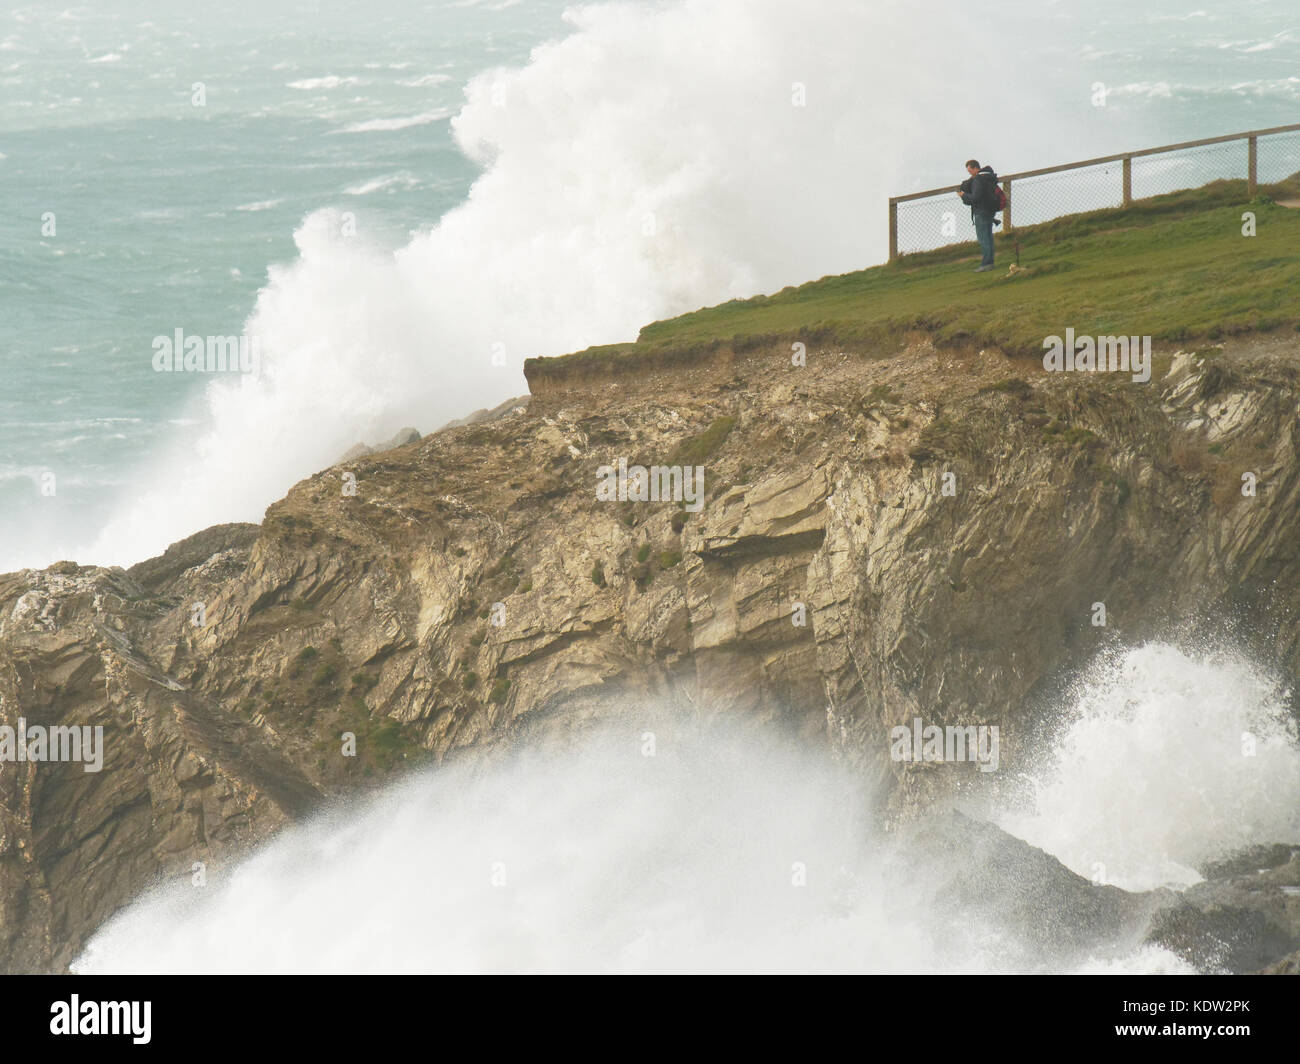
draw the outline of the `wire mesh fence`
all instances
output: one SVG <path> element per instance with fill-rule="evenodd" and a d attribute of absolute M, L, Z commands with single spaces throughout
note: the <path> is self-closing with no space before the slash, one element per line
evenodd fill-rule
<path fill-rule="evenodd" d="M 1135 200 L 1202 186 L 1219 179 L 1247 180 L 1250 195 L 1258 183 L 1275 183 L 1300 173 L 1300 128 L 1299 124 L 1153 148 L 999 177 L 1009 202 L 1002 216 L 1005 229 L 1020 228 L 1067 215 L 1126 205 Z M 950 186 L 890 199 L 890 258 L 971 241 L 975 238 L 969 208 L 960 202 L 956 186 Z"/>
<path fill-rule="evenodd" d="M 1132 162 L 1132 196 L 1136 199 L 1202 186 L 1216 180 L 1247 177 L 1249 161 L 1247 141 L 1238 141 L 1134 158 Z"/>
<path fill-rule="evenodd" d="M 1123 165 L 1119 160 L 1065 171 L 1037 175 L 1013 181 L 1009 186 L 1015 198 L 1011 211 L 1013 224 L 1020 227 L 1036 224 L 1065 215 L 1121 206 L 1123 202 Z"/>
<path fill-rule="evenodd" d="M 1258 138 L 1258 162 L 1257 160 L 1258 181 L 1262 183 L 1275 183 L 1280 182 L 1300 172 L 1300 130 Z"/>

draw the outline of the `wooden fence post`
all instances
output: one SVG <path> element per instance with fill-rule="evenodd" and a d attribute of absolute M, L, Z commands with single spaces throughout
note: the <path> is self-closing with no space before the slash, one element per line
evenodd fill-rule
<path fill-rule="evenodd" d="M 1132 157 L 1126 154 L 1123 158 L 1123 193 L 1122 204 L 1125 208 L 1131 206 L 1132 200 Z"/>
<path fill-rule="evenodd" d="M 889 262 L 895 262 L 898 258 L 898 210 L 897 201 L 891 197 L 889 201 Z"/>
<path fill-rule="evenodd" d="M 1257 178 L 1257 137 L 1251 135 L 1248 139 L 1248 194 L 1252 197 L 1256 194 Z"/>
<path fill-rule="evenodd" d="M 1006 202 L 1003 212 L 1003 230 L 1004 234 L 1013 228 L 1012 215 L 1012 183 L 1010 179 L 1002 181 L 1002 186 Z"/>

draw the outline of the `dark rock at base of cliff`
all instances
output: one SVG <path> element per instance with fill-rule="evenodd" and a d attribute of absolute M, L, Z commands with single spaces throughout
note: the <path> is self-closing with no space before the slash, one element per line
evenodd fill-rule
<path fill-rule="evenodd" d="M 1258 974 L 1269 975 L 1300 975 L 1300 950 L 1260 970 Z"/>
<path fill-rule="evenodd" d="M 952 917 L 955 933 L 966 934 L 996 929 L 999 941 L 1011 944 L 1013 952 L 1001 959 L 1009 968 L 1020 970 L 1057 970 L 1110 954 L 1123 954 L 1138 943 L 1153 914 L 1177 901 L 1170 891 L 1131 893 L 1113 886 L 1095 884 L 1062 865 L 1056 858 L 991 824 L 951 811 L 924 820 L 904 835 L 903 859 L 931 892 L 931 903 Z"/>
<path fill-rule="evenodd" d="M 1201 908 L 1194 904 L 1186 904 L 1156 914 L 1147 941 L 1173 951 L 1204 972 L 1226 971 L 1238 974 L 1260 970 L 1286 952 L 1287 940 L 1282 929 L 1259 912 L 1236 908 L 1222 908 L 1212 905 Z"/>
<path fill-rule="evenodd" d="M 1287 864 L 1292 858 L 1300 854 L 1300 847 L 1288 844 L 1273 844 L 1253 846 L 1200 865 L 1197 870 L 1205 879 L 1212 880 L 1261 872 Z"/>
<path fill-rule="evenodd" d="M 1143 942 L 1164 947 L 1204 972 L 1300 974 L 1300 856 L 1290 857 L 1294 846 L 1260 846 L 1206 866 L 1219 875 L 1179 893 L 1164 889 L 1138 893 L 1093 883 L 1068 869 L 1050 855 L 992 825 L 951 811 L 917 823 L 903 834 L 902 859 L 929 893 L 928 902 L 952 918 L 955 937 L 966 936 L 977 942 L 979 930 L 996 930 L 999 942 L 1009 943 L 1012 952 L 1000 958 L 1010 969 L 1069 968 L 1089 959 L 1127 953 Z"/>
<path fill-rule="evenodd" d="M 1294 852 L 1294 846 L 1258 846 L 1206 868 L 1211 871 L 1219 869 L 1218 877 L 1197 884 L 1180 894 L 1180 906 L 1162 913 L 1153 923 L 1147 939 L 1175 951 L 1202 970 L 1226 970 L 1236 973 L 1257 972 L 1275 964 L 1300 946 L 1300 855 L 1267 867 L 1281 852 Z"/>

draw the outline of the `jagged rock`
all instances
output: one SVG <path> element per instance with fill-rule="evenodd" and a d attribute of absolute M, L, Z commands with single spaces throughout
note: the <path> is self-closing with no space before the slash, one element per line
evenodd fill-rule
<path fill-rule="evenodd" d="M 366 456 L 374 452 L 374 448 L 367 444 L 360 442 L 351 447 L 341 455 L 335 464 L 341 464 L 348 463 L 358 458 Z"/>
<path fill-rule="evenodd" d="M 1141 941 L 1164 946 L 1204 972 L 1286 972 L 1287 956 L 1300 944 L 1300 858 L 1289 857 L 1296 847 L 1256 847 L 1247 855 L 1208 868 L 1218 875 L 1186 891 L 1128 892 L 1112 886 L 1094 884 L 1064 867 L 1053 857 L 987 823 L 950 811 L 928 816 L 902 834 L 897 857 L 911 870 L 905 881 L 916 891 L 930 890 L 925 902 L 950 915 L 957 936 L 977 928 L 971 939 L 995 928 L 1004 953 L 998 959 L 1015 969 L 1039 968 L 1047 957 L 1058 967 L 1111 954 L 1123 955 Z M 1289 854 L 1284 861 L 1275 861 L 1283 850 Z"/>
<path fill-rule="evenodd" d="M 996 931 L 1003 953 L 996 959 L 1008 968 L 1021 971 L 1074 964 L 1109 954 L 1123 954 L 1132 948 L 1154 917 L 1178 901 L 1167 889 L 1133 894 L 1112 886 L 1095 884 L 1068 869 L 1050 855 L 988 823 L 951 811 L 926 818 L 903 835 L 899 859 L 909 868 L 912 890 L 929 891 L 924 903 L 950 918 L 955 944 L 966 945 Z"/>
<path fill-rule="evenodd" d="M 127 574 L 146 591 L 153 591 L 190 569 L 228 551 L 247 551 L 256 540 L 260 532 L 260 526 L 248 522 L 214 526 L 171 545 L 161 556 L 136 564 L 127 570 Z"/>
<path fill-rule="evenodd" d="M 1300 975 L 1300 950 L 1263 968 L 1259 973 L 1265 975 Z"/>
<path fill-rule="evenodd" d="M 453 419 L 442 426 L 436 431 L 496 420 L 505 415 L 522 409 L 526 409 L 531 400 L 531 396 L 526 395 L 505 400 L 493 408 L 481 408 L 463 418 Z"/>
<path fill-rule="evenodd" d="M 1203 970 L 1225 970 L 1237 973 L 1255 972 L 1275 963 L 1284 955 L 1300 947 L 1300 848 L 1289 846 L 1261 846 L 1205 868 L 1207 879 L 1180 894 L 1179 905 L 1159 915 L 1147 938 L 1176 951 Z"/>
<path fill-rule="evenodd" d="M 1244 850 L 1202 864 L 1197 870 L 1207 880 L 1221 879 L 1227 877 L 1259 873 L 1285 865 L 1300 853 L 1300 847 L 1288 844 L 1264 844 L 1250 847 Z"/>
<path fill-rule="evenodd" d="M 392 437 L 373 446 L 362 443 L 355 444 L 339 458 L 335 465 L 351 462 L 359 458 L 380 453 L 415 442 L 421 438 L 420 432 L 411 426 L 400 430 Z"/>
<path fill-rule="evenodd" d="M 1296 943 L 1259 911 L 1247 909 L 1226 909 L 1185 904 L 1157 914 L 1147 941 L 1169 948 L 1195 965 L 1200 971 L 1242 973 L 1258 971 Z"/>
<path fill-rule="evenodd" d="M 1171 618 L 1239 618 L 1237 636 L 1294 676 L 1300 672 L 1300 613 L 1256 607 L 1300 597 L 1296 344 L 1224 349 L 1234 382 L 1217 396 L 1203 397 L 1204 358 L 1149 386 L 1084 374 L 1050 375 L 992 352 L 940 351 L 921 338 L 861 356 L 809 349 L 807 368 L 791 367 L 788 346 L 702 364 L 657 363 L 600 386 L 535 369 L 533 401 L 348 463 L 358 491 L 345 495 L 337 467 L 306 478 L 270 508 L 253 544 L 247 527 L 210 530 L 127 572 L 70 564 L 0 576 L 0 719 L 104 725 L 111 768 L 91 778 L 76 766 L 0 765 L 0 955 L 13 970 L 60 970 L 101 921 L 160 876 L 185 875 L 196 860 L 217 869 L 318 800 L 373 786 L 412 763 L 491 754 L 517 741 L 558 742 L 640 700 L 776 722 L 832 750 L 873 785 L 898 820 L 984 781 L 973 765 L 891 762 L 888 728 L 904 721 L 1001 724 L 1001 772 L 1020 772 L 1040 687 L 1114 637 L 1134 641 L 1170 634 Z M 598 501 L 597 468 L 613 463 L 674 464 L 680 452 L 706 466 L 705 508 Z M 1128 909 L 1086 908 L 1107 894 L 1073 894 L 1087 926 L 1112 927 Z M 1107 604 L 1108 628 L 1090 626 L 1095 601 Z M 1257 495 L 1241 494 L 1241 471 L 1257 473 Z M 340 756 L 342 733 L 356 735 L 358 757 Z M 1253 911 L 1282 926 L 1272 901 Z"/>

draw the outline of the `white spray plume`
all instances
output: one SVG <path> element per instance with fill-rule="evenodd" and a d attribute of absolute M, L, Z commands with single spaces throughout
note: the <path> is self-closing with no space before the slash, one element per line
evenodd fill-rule
<path fill-rule="evenodd" d="M 1195 968 L 1163 948 L 1134 941 L 1090 953 L 1025 953 L 1035 928 L 989 925 L 987 911 L 952 912 L 948 877 L 969 875 L 946 849 L 917 866 L 896 862 L 871 816 L 870 797 L 844 767 L 767 737 L 716 729 L 705 740 L 660 738 L 650 757 L 640 727 L 590 737 L 567 752 L 529 751 L 485 769 L 465 766 L 426 772 L 367 803 L 289 829 L 250 859 L 201 889 L 184 881 L 142 899 L 98 932 L 74 967 L 80 972 L 589 971 L 1002 971 L 1031 963 L 1046 971 L 1193 972 Z M 1206 659 L 1155 643 L 1106 661 L 1081 686 L 1073 712 L 1039 778 L 1035 811 L 997 815 L 1002 826 L 1089 876 L 1094 860 L 1106 863 L 1109 883 L 1141 890 L 1178 869 L 1258 843 L 1297 841 L 1300 749 L 1271 679 L 1237 658 Z M 1256 758 L 1240 757 L 1240 731 L 1251 730 L 1259 742 Z M 1051 886 L 1027 881 L 1027 893 Z"/>
<path fill-rule="evenodd" d="M 1049 852 L 1080 875 L 1132 890 L 1186 886 L 1201 880 L 1196 865 L 1256 843 L 1300 843 L 1300 751 L 1283 684 L 1244 658 L 1229 653 L 1193 654 L 1165 644 L 1155 643 L 1099 659 L 1086 674 L 1053 742 L 1049 761 L 1032 774 L 1030 809 L 1004 813 L 997 821 L 1004 829 Z"/>
<path fill-rule="evenodd" d="M 692 745 L 677 744 L 661 733 L 653 757 L 639 728 L 595 738 L 568 754 L 529 752 L 483 772 L 464 767 L 432 771 L 393 789 L 365 808 L 338 812 L 287 832 L 224 880 L 201 889 L 184 882 L 145 900 L 101 930 L 77 964 L 77 971 L 496 971 L 674 971 L 849 969 L 860 965 L 864 948 L 880 965 L 902 971 L 933 952 L 921 931 L 886 917 L 886 895 L 862 882 L 866 806 L 852 782 L 822 762 L 731 735 Z"/>
<path fill-rule="evenodd" d="M 156 488 L 125 506 L 102 532 L 88 561 L 130 563 L 214 522 L 255 519 L 294 482 L 332 463 L 357 440 L 376 441 L 408 423 L 428 429 L 523 391 L 523 359 L 634 339 L 641 326 L 691 309 L 881 262 L 886 251 L 885 198 L 934 158 L 965 159 L 974 144 L 1008 144 L 1020 129 L 1048 129 L 1045 94 L 987 85 L 986 60 L 999 39 L 995 23 L 959 3 L 844 0 L 685 0 L 659 4 L 614 4 L 573 8 L 569 36 L 535 49 L 526 67 L 486 71 L 467 86 L 467 102 L 452 124 L 458 144 L 484 168 L 465 202 L 394 253 L 344 233 L 344 218 L 332 208 L 312 214 L 295 234 L 299 258 L 273 270 L 245 330 L 261 342 L 262 379 L 210 384 L 198 439 L 177 440 L 149 479 Z"/>

